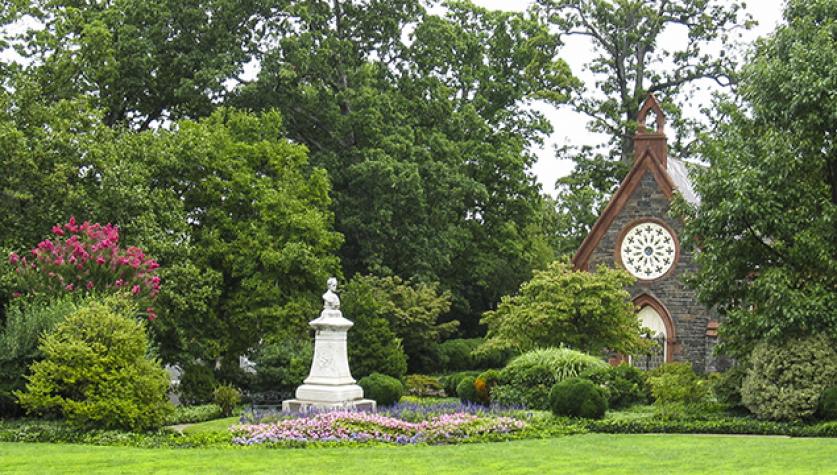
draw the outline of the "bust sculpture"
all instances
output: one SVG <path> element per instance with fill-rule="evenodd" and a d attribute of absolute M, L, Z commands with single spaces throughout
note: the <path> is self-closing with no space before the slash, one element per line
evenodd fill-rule
<path fill-rule="evenodd" d="M 337 288 L 337 278 L 332 277 L 327 280 L 327 290 L 322 297 L 324 301 L 324 310 L 340 310 L 340 301 L 339 296 L 335 293 Z"/>

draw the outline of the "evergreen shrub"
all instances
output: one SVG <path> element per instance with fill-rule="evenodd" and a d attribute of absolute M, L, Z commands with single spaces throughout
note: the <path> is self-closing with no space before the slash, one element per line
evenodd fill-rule
<path fill-rule="evenodd" d="M 479 371 L 470 370 L 468 371 L 464 371 L 448 374 L 440 377 L 440 381 L 442 384 L 446 395 L 452 397 L 457 395 L 457 388 L 462 379 L 469 377 L 475 377 L 479 375 Z"/>
<path fill-rule="evenodd" d="M 607 400 L 603 392 L 592 381 L 581 378 L 568 378 L 554 385 L 549 394 L 550 408 L 555 415 L 560 416 L 575 417 L 591 419 L 601 419 L 605 414 L 608 407 Z"/>
<path fill-rule="evenodd" d="M 31 414 L 53 414 L 65 417 L 71 425 L 81 428 L 143 430 L 159 428 L 173 409 L 166 397 L 169 385 L 169 377 L 158 361 L 147 358 L 149 347 L 145 323 L 130 316 L 118 314 L 105 303 L 90 302 L 58 324 L 52 333 L 43 338 L 39 347 L 45 358 L 33 364 L 25 391 L 16 391 L 20 404 Z"/>
<path fill-rule="evenodd" d="M 726 405 L 732 408 L 738 408 L 742 407 L 741 392 L 741 388 L 748 369 L 741 365 L 737 365 L 719 373 L 713 373 L 710 378 L 711 387 L 717 401 Z"/>
<path fill-rule="evenodd" d="M 361 378 L 358 383 L 363 389 L 365 397 L 376 401 L 379 407 L 390 406 L 398 402 L 403 395 L 404 389 L 402 383 L 397 379 L 387 375 L 379 373 L 372 373 L 371 375 Z"/>
<path fill-rule="evenodd" d="M 233 386 L 224 384 L 217 386 L 213 392 L 213 402 L 221 408 L 223 416 L 228 417 L 232 415 L 236 407 L 241 401 L 241 392 Z"/>
<path fill-rule="evenodd" d="M 438 377 L 426 375 L 414 374 L 406 377 L 404 383 L 406 394 L 413 396 L 424 397 L 432 396 L 433 397 L 443 396 L 445 393 L 444 388 Z"/>
<path fill-rule="evenodd" d="M 498 385 L 493 388 L 492 393 L 493 402 L 509 406 L 522 405 L 528 408 L 545 410 L 549 409 L 549 392 L 555 384 L 569 378 L 576 377 L 587 370 L 606 367 L 606 363 L 599 358 L 566 348 L 547 348 L 527 352 L 515 358 L 504 368 L 500 372 Z"/>
<path fill-rule="evenodd" d="M 266 338 L 256 349 L 251 357 L 256 369 L 256 373 L 253 378 L 254 382 L 249 389 L 256 392 L 266 392 L 273 391 L 290 394 L 299 386 L 308 375 L 310 370 L 313 353 L 313 344 L 309 336 L 274 335 Z"/>
<path fill-rule="evenodd" d="M 780 344 L 763 342 L 756 346 L 750 357 L 750 367 L 742 384 L 741 393 L 743 403 L 751 412 L 761 419 L 794 421 L 810 418 L 814 415 L 823 391 L 837 380 L 837 355 L 832 342 L 827 337 L 821 335 L 802 339 L 790 339 Z"/>
<path fill-rule="evenodd" d="M 823 391 L 818 404 L 817 417 L 823 420 L 830 421 L 837 421 L 837 386 L 833 386 Z"/>
<path fill-rule="evenodd" d="M 471 339 L 452 339 L 444 341 L 436 346 L 437 363 L 440 370 L 444 372 L 451 372 L 468 370 L 475 368 L 474 360 L 472 353 L 477 347 L 481 345 L 483 340 L 479 338 Z"/>
<path fill-rule="evenodd" d="M 480 402 L 475 385 L 476 378 L 472 376 L 467 376 L 462 378 L 457 386 L 456 393 L 461 402 L 480 403 Z"/>
<path fill-rule="evenodd" d="M 702 402 L 709 396 L 709 384 L 698 376 L 693 369 L 691 364 L 686 362 L 679 362 L 675 363 L 666 363 L 648 372 L 647 377 L 655 403 L 663 404 L 676 403 L 682 403 L 686 404 Z"/>
<path fill-rule="evenodd" d="M 178 393 L 181 403 L 189 405 L 197 405 L 206 404 L 212 402 L 214 389 L 218 384 L 212 369 L 202 364 L 196 363 L 185 366 L 180 380 Z"/>
<path fill-rule="evenodd" d="M 608 399 L 608 407 L 613 408 L 622 408 L 637 404 L 647 404 L 651 398 L 651 392 L 644 375 L 643 371 L 626 363 L 622 363 L 616 366 L 600 367 L 583 372 L 580 377 L 591 381 L 599 387 Z"/>
<path fill-rule="evenodd" d="M 478 401 L 483 404 L 489 404 L 491 401 L 491 390 L 498 384 L 500 376 L 500 371 L 495 369 L 490 369 L 481 373 L 475 380 L 474 384 Z"/>

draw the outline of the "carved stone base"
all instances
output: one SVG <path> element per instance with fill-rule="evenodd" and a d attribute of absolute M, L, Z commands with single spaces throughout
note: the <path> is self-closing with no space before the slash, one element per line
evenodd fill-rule
<path fill-rule="evenodd" d="M 376 402 L 368 399 L 361 399 L 346 401 L 334 402 L 330 403 L 328 402 L 293 399 L 283 401 L 282 406 L 282 410 L 286 412 L 306 412 L 312 409 L 329 410 L 353 410 L 376 411 Z"/>
<path fill-rule="evenodd" d="M 296 399 L 326 403 L 336 403 L 344 401 L 349 401 L 358 400 L 363 398 L 363 390 L 359 385 L 353 384 L 337 385 L 339 386 L 312 384 L 303 384 L 296 389 Z"/>

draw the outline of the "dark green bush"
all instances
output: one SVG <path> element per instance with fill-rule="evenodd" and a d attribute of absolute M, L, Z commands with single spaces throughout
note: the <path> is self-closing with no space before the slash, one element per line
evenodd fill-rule
<path fill-rule="evenodd" d="M 591 381 L 599 387 L 607 397 L 609 408 L 622 408 L 637 404 L 647 404 L 651 398 L 651 393 L 643 371 L 626 363 L 622 363 L 616 366 L 610 366 L 602 368 L 595 368 L 584 372 L 579 376 Z"/>
<path fill-rule="evenodd" d="M 438 344 L 436 350 L 439 369 L 444 372 L 462 371 L 475 368 L 475 362 L 471 352 L 483 343 L 481 338 L 474 338 L 472 339 L 451 339 Z"/>
<path fill-rule="evenodd" d="M 500 376 L 500 371 L 495 369 L 488 369 L 480 374 L 476 379 L 474 384 L 476 391 L 478 401 L 483 404 L 489 404 L 491 401 L 491 390 L 498 384 Z"/>
<path fill-rule="evenodd" d="M 241 392 L 235 387 L 228 385 L 218 385 L 213 392 L 213 402 L 220 407 L 224 416 L 227 417 L 231 416 L 237 406 L 241 401 Z"/>
<path fill-rule="evenodd" d="M 313 344 L 310 337 L 283 335 L 268 336 L 257 348 L 251 357 L 257 371 L 254 377 L 254 382 L 249 389 L 256 392 L 262 392 L 275 391 L 290 394 L 300 385 L 307 376 L 310 370 L 313 353 Z M 350 339 L 356 335 L 351 334 Z"/>
<path fill-rule="evenodd" d="M 397 379 L 387 375 L 379 373 L 371 373 L 373 374 L 360 379 L 358 383 L 363 389 L 365 397 L 376 401 L 378 406 L 382 407 L 392 405 L 398 402 L 403 395 L 404 388 L 401 382 Z"/>
<path fill-rule="evenodd" d="M 731 408 L 738 408 L 743 407 L 741 396 L 741 388 L 747 369 L 741 365 L 737 365 L 719 373 L 713 373 L 710 377 L 711 388 L 718 402 L 724 403 Z"/>
<path fill-rule="evenodd" d="M 456 394 L 462 402 L 480 403 L 480 402 L 475 385 L 476 378 L 472 376 L 467 376 L 462 378 L 457 386 Z"/>
<path fill-rule="evenodd" d="M 823 391 L 818 404 L 817 417 L 823 420 L 829 421 L 833 421 L 837 420 L 837 386 L 833 386 Z"/>
<path fill-rule="evenodd" d="M 579 378 L 568 378 L 554 385 L 549 394 L 550 408 L 554 414 L 558 416 L 577 417 L 591 419 L 601 419 L 605 414 L 608 408 L 607 401 L 602 391 L 590 380 Z"/>
<path fill-rule="evenodd" d="M 670 403 L 696 403 L 706 400 L 709 395 L 709 384 L 698 376 L 694 371 L 690 363 L 680 362 L 676 363 L 666 363 L 648 372 L 647 377 L 655 403 L 665 404 Z"/>
<path fill-rule="evenodd" d="M 614 419 L 592 420 L 584 421 L 584 428 L 592 432 L 621 434 L 653 434 L 670 433 L 693 434 L 742 434 L 765 435 L 781 435 L 795 437 L 837 437 L 837 423 L 831 422 L 815 424 L 784 423 L 769 421 L 764 421 L 742 417 L 733 417 L 724 419 L 702 421 L 643 419 Z"/>
<path fill-rule="evenodd" d="M 0 333 L 0 416 L 17 416 L 23 413 L 13 393 L 24 389 L 30 365 L 43 357 L 38 347 L 39 339 L 50 331 L 70 314 L 78 309 L 78 304 L 69 297 L 55 301 L 28 301 L 18 299 L 9 304 L 6 310 L 6 321 Z"/>
<path fill-rule="evenodd" d="M 43 339 L 39 347 L 44 356 L 43 360 L 34 363 L 25 391 L 16 393 L 21 405 L 31 414 L 56 414 L 64 417 L 75 427 L 138 430 L 159 428 L 173 409 L 166 399 L 169 385 L 168 375 L 158 361 L 147 359 L 149 345 L 144 322 L 135 320 L 135 312 L 125 315 L 118 314 L 106 303 L 90 302 L 57 325 L 54 331 Z"/>
<path fill-rule="evenodd" d="M 442 384 L 438 378 L 433 376 L 416 374 L 412 375 L 408 375 L 405 379 L 405 388 L 408 395 L 421 397 L 436 396 L 443 396 L 445 392 Z"/>
<path fill-rule="evenodd" d="M 806 419 L 813 416 L 823 391 L 837 380 L 837 355 L 832 342 L 824 336 L 818 336 L 802 339 L 792 339 L 780 344 L 764 342 L 756 346 L 750 357 L 750 367 L 742 384 L 741 393 L 743 404 L 757 417 L 764 419 L 792 421 Z"/>
<path fill-rule="evenodd" d="M 479 375 L 479 371 L 464 371 L 453 373 L 440 377 L 440 381 L 442 384 L 446 395 L 451 397 L 456 396 L 458 385 L 463 378 L 468 377 L 475 377 Z"/>
<path fill-rule="evenodd" d="M 181 403 L 189 405 L 195 405 L 206 404 L 212 402 L 213 392 L 218 383 L 212 369 L 204 365 L 195 363 L 185 367 L 182 374 L 178 388 L 179 397 Z"/>
<path fill-rule="evenodd" d="M 514 406 L 521 405 L 533 409 L 549 409 L 549 392 L 556 383 L 572 377 L 576 377 L 587 370 L 606 367 L 606 363 L 598 358 L 573 350 L 565 348 L 549 348 L 527 352 L 521 355 L 511 361 L 500 373 L 499 384 L 492 389 L 492 400 L 502 405 Z"/>
<path fill-rule="evenodd" d="M 407 371 L 407 357 L 389 323 L 385 318 L 372 316 L 357 316 L 354 321 L 355 324 L 349 337 L 349 357 L 350 365 L 353 374 L 359 377 L 370 375 L 376 372 L 399 379 L 403 377 Z"/>

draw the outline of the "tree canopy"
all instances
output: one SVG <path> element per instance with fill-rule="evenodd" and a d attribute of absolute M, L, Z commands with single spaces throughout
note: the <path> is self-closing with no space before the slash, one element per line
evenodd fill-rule
<path fill-rule="evenodd" d="M 823 332 L 837 337 L 837 151 L 834 141 L 834 112 L 837 108 L 834 92 L 837 81 L 837 3 L 833 0 L 793 1 L 785 9 L 786 24 L 758 43 L 749 62 L 742 72 L 738 99 L 718 103 L 713 130 L 702 138 L 701 154 L 710 165 L 696 175 L 695 185 L 702 198 L 701 207 L 689 209 L 683 202 L 680 208 L 687 218 L 686 234 L 701 249 L 695 256 L 701 267 L 693 280 L 702 299 L 726 315 L 722 338 L 729 353 L 738 356 L 746 355 L 760 340 L 802 337 Z"/>

